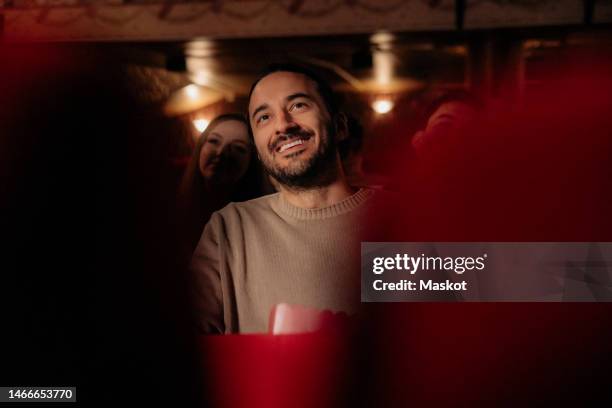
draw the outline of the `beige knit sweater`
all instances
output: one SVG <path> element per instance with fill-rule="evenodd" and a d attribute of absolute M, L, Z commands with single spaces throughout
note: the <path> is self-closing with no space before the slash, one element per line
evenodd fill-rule
<path fill-rule="evenodd" d="M 192 259 L 192 268 L 196 277 L 196 302 L 198 309 L 200 329 L 206 333 L 267 332 L 269 315 L 272 307 L 280 302 L 350 313 L 356 312 L 360 299 L 360 237 L 369 201 L 374 194 L 372 190 L 362 189 L 353 195 L 329 207 L 313 209 L 303 209 L 290 204 L 278 193 L 241 203 L 233 203 L 213 214 L 203 233 Z"/>

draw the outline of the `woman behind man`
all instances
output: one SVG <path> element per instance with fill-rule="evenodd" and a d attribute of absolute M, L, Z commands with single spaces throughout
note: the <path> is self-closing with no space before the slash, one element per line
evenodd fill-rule
<path fill-rule="evenodd" d="M 180 191 L 181 204 L 187 215 L 187 229 L 191 251 L 195 247 L 206 223 L 214 211 L 221 209 L 230 202 L 250 200 L 268 192 L 264 187 L 262 174 L 249 133 L 248 123 L 243 115 L 231 113 L 221 115 L 215 118 L 197 140 L 195 147 L 181 184 Z"/>

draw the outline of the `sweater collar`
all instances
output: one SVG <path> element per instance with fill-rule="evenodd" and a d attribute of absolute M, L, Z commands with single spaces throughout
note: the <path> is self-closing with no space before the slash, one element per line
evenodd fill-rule
<path fill-rule="evenodd" d="M 356 193 L 332 205 L 320 208 L 308 209 L 295 206 L 285 200 L 280 193 L 278 193 L 276 202 L 279 212 L 294 218 L 302 220 L 310 220 L 325 219 L 347 213 L 357 208 L 370 197 L 374 193 L 372 189 L 361 188 Z"/>

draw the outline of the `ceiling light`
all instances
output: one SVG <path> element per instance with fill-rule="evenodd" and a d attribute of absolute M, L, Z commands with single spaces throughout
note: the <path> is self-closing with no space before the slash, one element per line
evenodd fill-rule
<path fill-rule="evenodd" d="M 370 42 L 375 45 L 384 49 L 390 49 L 391 45 L 395 38 L 393 34 L 389 32 L 385 31 L 379 31 L 370 36 Z"/>
<path fill-rule="evenodd" d="M 378 99 L 372 103 L 372 107 L 375 112 L 379 114 L 385 114 L 389 112 L 393 109 L 394 105 L 394 103 L 389 99 Z"/>
<path fill-rule="evenodd" d="M 191 99 L 198 99 L 200 92 L 199 93 L 199 88 L 196 84 L 187 85 L 184 89 L 186 96 Z"/>
<path fill-rule="evenodd" d="M 210 122 L 209 120 L 201 118 L 193 120 L 193 124 L 196 129 L 201 133 L 205 131 L 208 126 Z"/>

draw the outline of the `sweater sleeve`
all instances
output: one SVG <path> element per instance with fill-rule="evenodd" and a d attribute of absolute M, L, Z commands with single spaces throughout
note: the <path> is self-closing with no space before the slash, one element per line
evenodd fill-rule
<path fill-rule="evenodd" d="M 194 275 L 195 291 L 195 297 L 194 301 L 196 308 L 198 329 L 205 334 L 221 334 L 225 331 L 221 277 L 220 236 L 220 215 L 215 212 L 207 224 L 191 260 L 191 270 Z"/>

